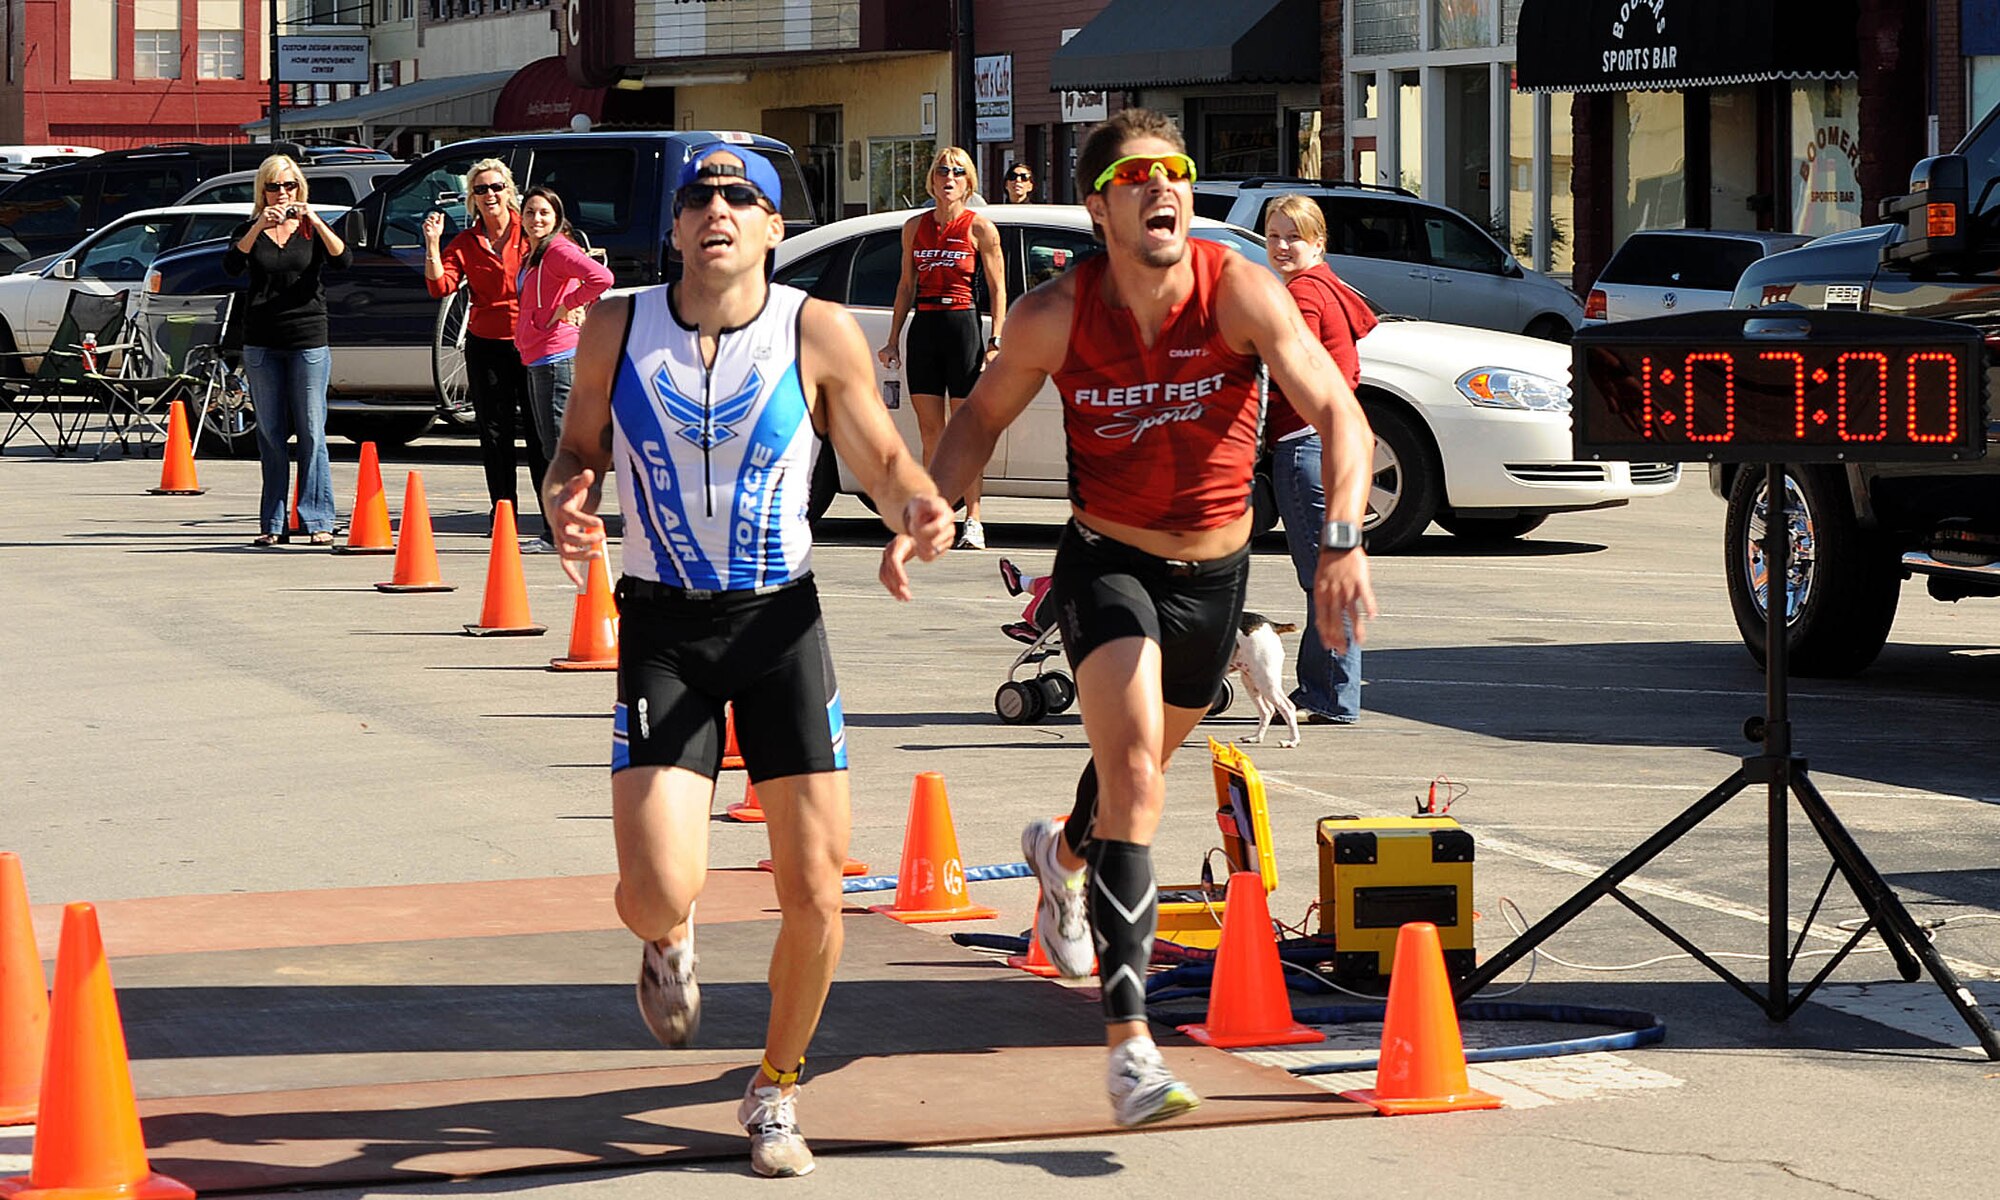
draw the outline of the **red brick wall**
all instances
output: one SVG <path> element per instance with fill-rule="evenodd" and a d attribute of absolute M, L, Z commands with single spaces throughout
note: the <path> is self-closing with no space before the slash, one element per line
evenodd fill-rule
<path fill-rule="evenodd" d="M 1055 171 L 1062 170 L 1059 95 L 1050 90 L 1050 59 L 1060 45 L 1063 29 L 1082 28 L 1106 6 L 1109 0 L 974 0 L 973 28 L 975 55 L 1008 54 L 1013 55 L 1014 157 L 1022 162 L 1028 158 L 1029 126 L 1044 126 L 1042 161 L 1030 164 L 1035 170 L 1040 200 L 1054 200 Z M 989 172 L 1005 146 L 995 145 L 981 151 L 982 172 Z M 990 200 L 1002 195 L 998 180 L 982 180 L 983 190 Z M 1109 96 L 1110 110 L 1120 108 L 1120 93 Z"/>
<path fill-rule="evenodd" d="M 1939 123 L 1939 148 L 1942 153 L 1951 150 L 1967 131 L 1966 109 L 1969 102 L 1965 87 L 1965 65 L 1961 53 L 1960 21 L 1961 15 L 1958 0 L 1932 0 L 1936 40 L 1931 68 L 1935 78 Z"/>
<path fill-rule="evenodd" d="M 1569 117 L 1574 135 L 1572 185 L 1574 208 L 1572 289 L 1583 296 L 1612 253 L 1613 146 L 1612 97 L 1607 93 L 1579 93 L 1574 96 Z M 1564 116 L 1560 111 L 1551 114 L 1559 138 Z"/>
<path fill-rule="evenodd" d="M 1873 222 L 1881 199 L 1906 192 L 1910 168 L 1927 150 L 1927 81 L 1935 60 L 1926 49 L 1927 0 L 1862 0 L 1859 25 L 1860 67 L 1857 85 L 1858 114 L 1862 136 L 1862 156 L 1855 175 L 1861 188 L 1863 221 Z"/>
<path fill-rule="evenodd" d="M 1322 179 L 1345 179 L 1348 174 L 1344 143 L 1344 20 L 1347 0 L 1321 0 L 1320 89 Z"/>

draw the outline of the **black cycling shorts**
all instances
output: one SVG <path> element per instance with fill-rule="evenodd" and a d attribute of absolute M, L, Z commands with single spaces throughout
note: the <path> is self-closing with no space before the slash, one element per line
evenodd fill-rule
<path fill-rule="evenodd" d="M 906 381 L 912 395 L 939 395 L 963 400 L 970 393 L 985 359 L 980 317 L 976 310 L 918 310 L 911 319 L 906 346 Z"/>
<path fill-rule="evenodd" d="M 612 772 L 636 766 L 681 767 L 713 779 L 718 773 L 725 743 L 725 701 L 733 704 L 738 745 L 752 782 L 847 769 L 843 713 L 814 584 L 809 577 L 767 592 L 695 593 L 626 576 L 617 585 L 620 628 L 612 755 Z"/>
<path fill-rule="evenodd" d="M 1070 521 L 1061 535 L 1054 564 L 1050 592 L 1072 669 L 1079 667 L 1094 649 L 1121 638 L 1144 637 L 1161 647 L 1163 700 L 1169 705 L 1182 708 L 1208 708 L 1217 696 L 1233 652 L 1249 576 L 1249 545 L 1222 558 L 1198 562 L 1164 560 Z"/>

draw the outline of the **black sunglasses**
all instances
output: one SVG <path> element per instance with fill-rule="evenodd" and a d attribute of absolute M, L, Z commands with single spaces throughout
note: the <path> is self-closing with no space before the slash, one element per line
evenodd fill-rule
<path fill-rule="evenodd" d="M 1009 174 L 1008 179 L 1012 181 L 1032 181 L 1032 175 L 1025 171 L 1017 171 Z"/>
<path fill-rule="evenodd" d="M 298 182 L 293 180 L 273 181 L 265 185 L 265 191 L 297 191 L 299 186 Z"/>
<path fill-rule="evenodd" d="M 682 187 L 675 195 L 675 212 L 691 207 L 699 209 L 709 206 L 718 192 L 730 207 L 739 209 L 754 207 L 770 208 L 768 200 L 754 185 L 747 183 L 717 183 L 695 182 Z"/>
<path fill-rule="evenodd" d="M 935 173 L 941 176 L 962 177 L 968 173 L 964 167 L 947 164 L 939 164 L 935 169 Z"/>
<path fill-rule="evenodd" d="M 504 183 L 483 183 L 474 185 L 469 190 L 476 195 L 484 195 L 498 193 L 503 193 L 508 190 L 508 185 Z"/>

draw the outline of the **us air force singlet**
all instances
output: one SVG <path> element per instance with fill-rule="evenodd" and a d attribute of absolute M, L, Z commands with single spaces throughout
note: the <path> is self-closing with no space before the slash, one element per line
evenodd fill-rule
<path fill-rule="evenodd" d="M 809 574 L 811 541 L 807 518 L 811 477 L 822 443 L 812 425 L 798 370 L 799 322 L 806 292 L 772 284 L 764 309 L 745 326 L 720 333 L 713 367 L 703 365 L 697 329 L 683 324 L 669 302 L 669 286 L 662 285 L 633 294 L 630 320 L 611 393 L 618 489 L 625 520 L 622 565 L 625 574 L 696 591 L 731 591 L 772 587 Z"/>

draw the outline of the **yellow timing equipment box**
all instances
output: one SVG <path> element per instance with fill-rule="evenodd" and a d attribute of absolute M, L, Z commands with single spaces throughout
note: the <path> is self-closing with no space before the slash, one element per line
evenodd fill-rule
<path fill-rule="evenodd" d="M 1239 748 L 1209 739 L 1216 799 L 1215 812 L 1229 873 L 1254 872 L 1260 876 L 1267 894 L 1276 888 L 1278 880 L 1264 784 L 1253 763 Z M 1158 884 L 1158 939 L 1193 948 L 1213 949 L 1219 946 L 1228 878 L 1192 884 Z"/>
<path fill-rule="evenodd" d="M 1476 965 L 1473 934 L 1472 899 L 1474 848 L 1473 837 L 1447 816 L 1381 817 L 1329 816 L 1319 820 L 1317 834 L 1320 894 L 1319 933 L 1332 936 L 1336 950 L 1334 968 L 1337 979 L 1365 983 L 1390 977 L 1398 929 L 1407 922 L 1428 921 L 1437 927 L 1448 973 L 1455 980 L 1467 977 Z"/>

